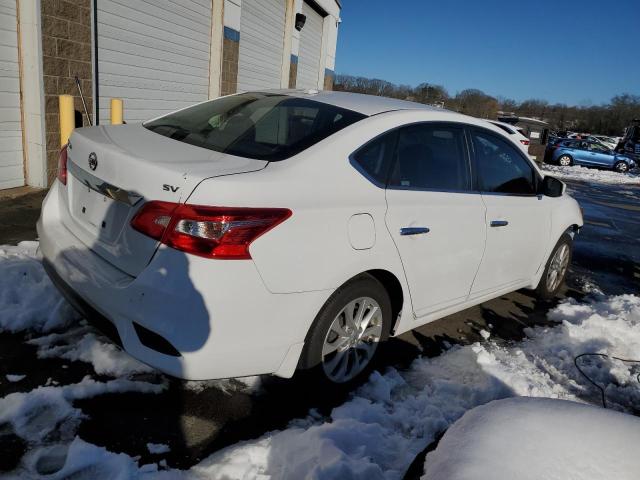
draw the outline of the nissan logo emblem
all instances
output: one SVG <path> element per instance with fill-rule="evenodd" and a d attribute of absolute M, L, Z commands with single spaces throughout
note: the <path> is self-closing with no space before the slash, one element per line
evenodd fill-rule
<path fill-rule="evenodd" d="M 98 164 L 96 152 L 91 152 L 89 155 L 88 159 L 88 163 L 91 170 L 96 170 Z"/>

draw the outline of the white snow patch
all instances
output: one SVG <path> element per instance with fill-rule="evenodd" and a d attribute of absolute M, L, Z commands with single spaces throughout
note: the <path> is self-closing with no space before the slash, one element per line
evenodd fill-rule
<path fill-rule="evenodd" d="M 640 173 L 636 171 L 622 174 L 611 170 L 602 170 L 593 168 L 589 168 L 575 165 L 567 167 L 547 164 L 543 164 L 542 170 L 555 177 L 592 183 L 621 184 L 640 185 Z"/>
<path fill-rule="evenodd" d="M 71 405 L 74 400 L 88 398 L 102 394 L 127 392 L 160 393 L 166 386 L 162 384 L 155 384 L 121 379 L 117 379 L 106 382 L 98 382 L 86 376 L 80 383 L 56 387 L 52 386 L 45 386 L 39 387 L 29 392 L 18 392 L 10 394 L 0 400 L 0 424 L 10 423 L 15 433 L 24 439 L 32 443 L 36 443 L 42 440 L 50 433 L 56 429 L 63 433 L 73 432 L 82 416 L 82 412 Z"/>
<path fill-rule="evenodd" d="M 165 444 L 153 443 L 147 443 L 147 447 L 148 451 L 152 454 L 162 454 L 167 453 L 171 450 L 169 446 Z"/>
<path fill-rule="evenodd" d="M 631 415 L 568 401 L 538 398 L 519 397 L 495 401 L 471 410 L 449 428 L 434 451 L 426 456 L 424 480 L 456 480 L 479 479 L 506 480 L 530 480 L 546 478 L 560 479 L 578 478 L 582 480 L 599 480 L 605 478 L 620 480 L 636 480 L 640 471 L 640 458 L 637 454 L 637 447 L 640 442 L 640 419 Z"/>
<path fill-rule="evenodd" d="M 18 382 L 19 382 L 25 378 L 26 378 L 26 375 L 22 374 L 6 374 L 5 376 L 8 381 L 13 383 Z"/>
<path fill-rule="evenodd" d="M 114 377 L 129 376 L 136 373 L 154 372 L 153 368 L 135 359 L 108 341 L 103 341 L 88 327 L 82 326 L 71 329 L 63 333 L 55 333 L 30 340 L 26 343 L 38 346 L 38 358 L 45 358 L 57 357 L 73 361 L 81 361 L 92 364 L 96 374 L 116 376 Z"/>
<path fill-rule="evenodd" d="M 11 332 L 30 330 L 46 332 L 65 325 L 76 316 L 73 310 L 59 294 L 47 276 L 37 255 L 38 242 L 25 242 L 20 243 L 16 246 L 0 245 L 0 331 L 7 330 Z"/>
<path fill-rule="evenodd" d="M 480 332 L 479 332 L 483 339 L 487 340 L 489 339 L 491 335 L 489 331 L 482 329 L 481 328 Z"/>

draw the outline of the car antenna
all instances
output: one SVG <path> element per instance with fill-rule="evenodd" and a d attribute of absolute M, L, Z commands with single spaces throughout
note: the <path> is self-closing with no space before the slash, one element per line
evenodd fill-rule
<path fill-rule="evenodd" d="M 84 96 L 82 90 L 81 86 L 80 81 L 77 75 L 75 77 L 75 81 L 78 89 L 85 112 L 85 114 L 89 122 L 90 126 L 94 126 L 93 125 L 92 119 L 88 111 Z"/>

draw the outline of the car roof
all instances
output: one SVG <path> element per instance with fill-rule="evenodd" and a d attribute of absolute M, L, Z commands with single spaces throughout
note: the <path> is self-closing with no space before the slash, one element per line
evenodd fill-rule
<path fill-rule="evenodd" d="M 403 110 L 419 110 L 442 111 L 444 110 L 419 103 L 379 96 L 347 92 L 323 90 L 306 90 L 298 89 L 292 90 L 278 89 L 276 90 L 262 90 L 263 93 L 278 94 L 304 98 L 336 106 L 342 108 L 361 113 L 368 116 L 390 111 Z"/>

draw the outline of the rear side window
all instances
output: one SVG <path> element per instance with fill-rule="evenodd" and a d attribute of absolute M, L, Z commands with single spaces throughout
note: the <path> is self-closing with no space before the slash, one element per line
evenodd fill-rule
<path fill-rule="evenodd" d="M 536 177 L 534 169 L 523 157 L 517 148 L 505 140 L 501 139 L 494 135 L 476 130 L 472 132 L 479 186 L 481 191 L 525 195 L 531 195 L 536 193 Z"/>
<path fill-rule="evenodd" d="M 312 100 L 276 94 L 256 93 L 246 93 L 213 100 L 168 115 L 143 124 L 146 128 L 164 136 L 193 145 L 228 154 L 259 160 L 277 161 L 291 157 L 342 129 L 364 118 L 363 114 Z"/>
<path fill-rule="evenodd" d="M 389 187 L 415 189 L 467 191 L 471 189 L 470 171 L 466 153 L 464 132 L 462 128 L 452 126 L 428 124 L 418 124 L 399 129 L 393 169 L 389 182 Z"/>
<path fill-rule="evenodd" d="M 396 131 L 381 135 L 361 148 L 353 154 L 352 159 L 358 169 L 362 171 L 367 176 L 376 184 L 380 186 L 385 186 L 388 176 L 390 163 L 392 159 L 396 140 Z"/>

